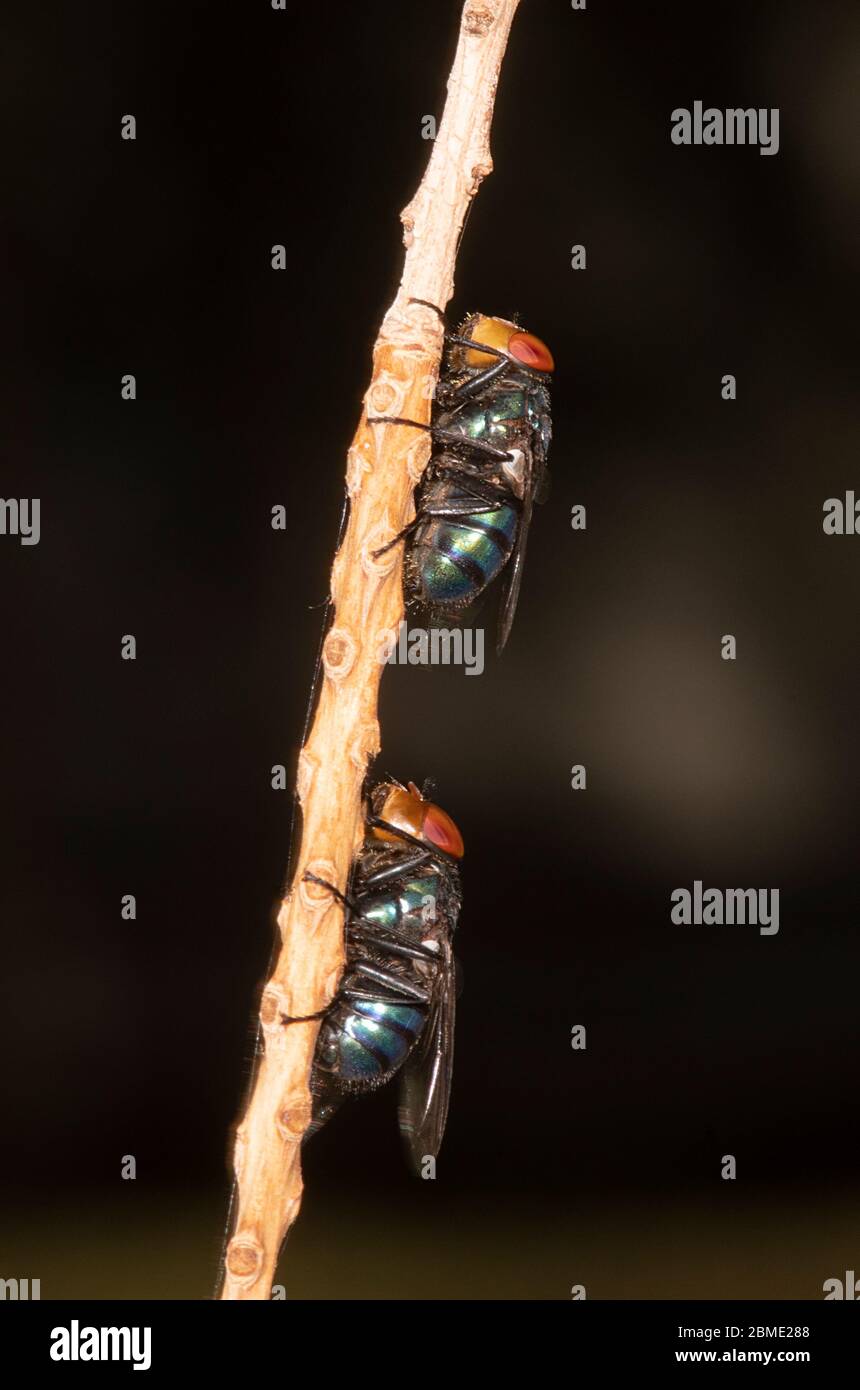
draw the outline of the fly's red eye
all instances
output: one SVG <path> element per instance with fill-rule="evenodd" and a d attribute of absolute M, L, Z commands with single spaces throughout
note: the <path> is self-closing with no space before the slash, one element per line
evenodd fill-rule
<path fill-rule="evenodd" d="M 535 370 L 548 372 L 554 369 L 554 360 L 550 351 L 546 344 L 535 335 L 525 332 L 516 332 L 509 339 L 507 349 L 510 356 L 525 366 Z"/>
<path fill-rule="evenodd" d="M 457 859 L 463 856 L 464 850 L 463 840 L 458 828 L 451 818 L 439 807 L 432 803 L 428 803 L 422 829 L 423 838 Z"/>

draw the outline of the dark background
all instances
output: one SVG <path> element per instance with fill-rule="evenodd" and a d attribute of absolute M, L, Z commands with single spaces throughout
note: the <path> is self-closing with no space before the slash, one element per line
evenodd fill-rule
<path fill-rule="evenodd" d="M 393 1088 L 341 1114 L 305 1153 L 305 1204 L 280 1268 L 288 1296 L 566 1297 L 577 1282 L 593 1297 L 820 1297 L 822 1280 L 858 1266 L 857 1004 L 858 538 L 823 535 L 822 502 L 857 485 L 854 386 L 858 15 L 851 3 L 593 3 L 577 14 L 562 0 L 523 0 L 503 68 L 492 138 L 495 172 L 479 192 L 461 249 L 451 318 L 475 308 L 521 319 L 555 351 L 553 497 L 535 519 L 519 613 L 506 656 L 475 679 L 456 669 L 390 669 L 382 686 L 383 769 L 419 781 L 430 774 L 467 840 L 455 1092 L 436 1183 L 414 1182 L 400 1159 Z M 296 759 L 340 510 L 345 457 L 369 378 L 370 347 L 403 265 L 398 216 L 424 172 L 423 115 L 441 114 L 460 4 L 219 5 L 137 3 L 20 9 L 8 22 L 0 85 L 8 131 L 3 495 L 42 498 L 41 544 L 3 538 L 3 1022 L 0 1277 L 41 1277 L 43 1296 L 207 1297 L 215 1283 L 227 1194 L 227 1139 L 248 1079 L 257 992 L 268 961 L 289 843 L 291 795 L 270 790 L 271 765 Z M 780 888 L 782 929 L 673 926 L 668 894 L 699 877 L 710 886 Z M 780 151 L 671 145 L 670 111 L 705 104 L 781 108 Z M 587 765 L 588 791 L 569 790 L 571 764 Z M 137 635 L 138 661 L 120 661 L 122 634 Z M 137 375 L 137 402 L 120 401 L 120 377 Z M 271 246 L 286 244 L 290 269 L 271 271 Z M 588 270 L 570 270 L 570 246 L 587 245 Z M 587 505 L 588 530 L 570 531 L 572 504 Z M 738 401 L 721 401 L 720 377 L 737 375 Z M 120 920 L 122 894 L 137 895 L 137 922 Z M 738 661 L 720 660 L 722 634 L 737 636 Z M 720 1179 L 722 1154 L 737 1155 L 738 1181 Z M 569 1048 L 574 1023 L 588 1026 L 587 1052 Z M 121 1157 L 137 1156 L 137 1182 L 120 1181 Z M 270 530 L 273 504 L 287 506 L 287 532 Z M 125 113 L 138 120 L 136 143 L 119 139 Z"/>

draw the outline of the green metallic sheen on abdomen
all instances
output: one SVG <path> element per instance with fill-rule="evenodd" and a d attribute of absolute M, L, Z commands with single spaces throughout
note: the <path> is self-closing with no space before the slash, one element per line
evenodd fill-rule
<path fill-rule="evenodd" d="M 519 515 L 513 507 L 504 505 L 491 512 L 466 516 L 457 520 L 430 519 L 417 530 L 414 547 L 416 579 L 422 601 L 430 605 L 466 605 L 493 581 L 505 565 L 515 542 Z M 487 534 L 486 527 L 492 528 L 496 535 Z"/>

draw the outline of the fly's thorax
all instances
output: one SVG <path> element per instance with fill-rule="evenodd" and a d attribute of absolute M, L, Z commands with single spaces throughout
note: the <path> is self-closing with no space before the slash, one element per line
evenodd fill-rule
<path fill-rule="evenodd" d="M 456 917 L 460 903 L 460 876 L 455 865 L 446 861 L 432 862 L 400 878 L 396 876 L 383 887 L 364 887 L 368 877 L 382 869 L 387 869 L 414 856 L 415 851 L 407 846 L 404 852 L 386 845 L 371 844 L 361 854 L 353 883 L 353 896 L 362 916 L 390 930 L 402 928 L 417 939 L 428 926 L 438 921 L 448 931 L 447 918 Z"/>
<path fill-rule="evenodd" d="M 478 398 L 450 411 L 442 409 L 435 416 L 434 423 L 439 429 L 451 430 L 469 439 L 477 439 L 504 447 L 511 435 L 521 431 L 528 412 L 528 391 L 522 386 L 504 386 L 489 391 Z"/>
<path fill-rule="evenodd" d="M 491 444 L 498 449 L 522 453 L 525 473 L 529 472 L 532 456 L 537 453 L 545 458 L 551 438 L 551 415 L 549 393 L 542 383 L 522 381 L 519 385 L 500 387 L 461 407 L 450 411 L 440 410 L 433 420 L 437 427 L 463 436 L 464 441 L 473 440 Z M 491 458 L 478 462 L 481 475 L 498 482 L 503 486 L 510 486 L 510 480 L 503 465 Z M 444 467 L 446 461 L 456 463 L 456 445 L 446 445 L 436 458 L 436 464 Z M 469 461 L 474 465 L 477 461 L 474 457 Z"/>
<path fill-rule="evenodd" d="M 395 931 L 415 942 L 420 941 L 428 926 L 436 920 L 440 895 L 440 876 L 434 872 L 399 881 L 383 892 L 371 892 L 361 895 L 358 902 L 362 918 L 383 930 Z"/>

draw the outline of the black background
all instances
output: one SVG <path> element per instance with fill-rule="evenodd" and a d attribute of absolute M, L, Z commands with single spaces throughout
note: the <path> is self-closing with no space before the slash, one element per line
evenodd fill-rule
<path fill-rule="evenodd" d="M 856 485 L 855 322 L 857 9 L 847 3 L 645 4 L 523 0 L 503 68 L 491 141 L 496 170 L 480 191 L 461 247 L 451 319 L 473 309 L 521 317 L 555 352 L 553 496 L 535 518 L 518 617 L 507 652 L 476 679 L 454 669 L 390 669 L 382 682 L 383 770 L 420 781 L 429 774 L 466 839 L 455 1094 L 437 1183 L 414 1183 L 402 1165 L 390 1090 L 341 1114 L 305 1153 L 306 1202 L 280 1273 L 290 1295 L 563 1296 L 578 1281 L 595 1297 L 820 1297 L 821 1282 L 860 1261 L 850 1188 L 857 1169 L 857 538 L 823 535 L 822 502 Z M 340 512 L 345 457 L 368 381 L 372 341 L 401 275 L 400 213 L 424 172 L 423 116 L 440 114 L 457 31 L 459 4 L 166 5 L 138 2 L 13 13 L 0 86 L 9 119 L 3 495 L 41 497 L 41 544 L 0 543 L 4 603 L 2 1220 L 1 1276 L 42 1277 L 42 1296 L 206 1296 L 214 1284 L 227 1194 L 227 1139 L 248 1079 L 255 1007 L 285 872 L 292 798 L 269 787 L 273 763 L 295 764 Z M 672 145 L 669 113 L 698 99 L 715 106 L 780 107 L 780 151 Z M 673 926 L 668 895 L 698 878 L 713 886 L 779 888 L 782 929 Z M 572 764 L 587 765 L 588 791 L 570 791 Z M 570 270 L 571 244 L 586 244 L 588 270 Z M 137 1156 L 137 1182 L 119 1180 L 122 1155 Z M 120 400 L 120 377 L 136 374 L 138 400 Z M 568 1045 L 574 1023 L 588 1026 L 587 1052 Z M 137 922 L 119 918 L 124 893 L 137 895 Z M 587 531 L 570 531 L 573 504 L 587 506 Z M 119 659 L 124 633 L 136 634 L 138 660 Z M 723 1154 L 737 1156 L 738 1181 L 721 1181 Z M 288 270 L 271 270 L 272 244 L 286 244 Z M 738 661 L 721 660 L 722 634 L 736 635 Z M 738 376 L 738 400 L 720 399 L 725 372 Z M 119 139 L 124 114 L 137 116 L 137 141 Z M 287 532 L 269 527 L 274 504 L 287 507 Z"/>

